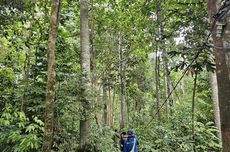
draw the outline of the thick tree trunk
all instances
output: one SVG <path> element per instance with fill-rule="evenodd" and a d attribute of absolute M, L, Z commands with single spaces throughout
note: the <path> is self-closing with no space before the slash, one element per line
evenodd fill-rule
<path fill-rule="evenodd" d="M 42 151 L 45 152 L 49 152 L 51 151 L 53 136 L 53 128 L 54 110 L 55 90 L 56 75 L 55 70 L 56 63 L 55 62 L 55 46 L 58 28 L 59 17 L 60 5 L 60 0 L 53 0 L 52 3 L 51 13 L 51 17 L 50 19 L 51 25 L 49 33 L 48 46 L 48 73 L 47 88 L 47 92 L 45 108 L 45 121 L 43 143 Z"/>
<path fill-rule="evenodd" d="M 216 73 L 211 73 L 210 76 L 210 82 L 212 90 L 212 94 L 213 102 L 214 110 L 215 124 L 219 132 L 218 131 L 218 136 L 220 140 L 220 144 L 221 142 L 221 133 L 220 118 L 219 102 L 218 97 L 218 89 L 217 82 Z"/>
<path fill-rule="evenodd" d="M 121 114 L 120 125 L 120 129 L 127 128 L 128 124 L 128 112 L 127 108 L 126 93 L 126 86 L 125 69 L 125 62 L 127 61 L 124 61 L 124 50 L 122 50 L 121 45 L 122 45 L 121 42 L 122 42 L 121 35 L 119 35 L 119 47 L 118 45 L 119 49 L 118 47 L 119 53 L 119 59 L 120 63 L 119 66 L 120 82 L 120 88 L 121 92 L 120 96 L 121 106 Z"/>
<path fill-rule="evenodd" d="M 214 53 L 215 57 L 216 69 L 218 88 L 218 95 L 220 111 L 221 129 L 222 136 L 223 152 L 229 152 L 230 150 L 230 111 L 230 83 L 228 70 L 226 62 L 226 58 L 225 51 L 229 49 L 224 48 L 223 41 L 222 37 L 217 35 L 217 25 L 215 24 L 212 36 L 214 43 Z M 212 18 L 211 18 L 217 11 L 216 5 L 217 1 L 215 0 L 208 0 L 208 7 L 210 19 L 213 23 L 214 22 Z M 226 33 L 230 31 L 226 30 L 228 31 L 224 31 L 223 35 L 227 35 L 230 33 Z M 225 25 L 228 26 L 230 25 Z"/>
<path fill-rule="evenodd" d="M 223 37 L 223 43 L 224 49 L 222 50 L 222 54 L 220 51 L 220 53 L 222 57 L 220 62 L 219 60 L 219 65 L 220 65 L 222 69 L 220 70 L 223 71 L 218 74 L 223 76 L 221 78 L 217 78 L 218 79 L 218 85 L 220 80 L 221 84 L 222 82 L 222 89 L 220 91 L 218 87 L 219 92 L 224 90 L 224 92 L 217 93 L 219 93 L 219 99 L 220 103 L 219 104 L 220 108 L 221 126 L 222 136 L 223 148 L 224 152 L 230 151 L 230 71 L 229 66 L 230 60 L 227 60 L 229 56 L 228 57 L 230 50 L 230 14 L 229 10 L 228 13 L 226 15 L 226 25 L 222 28 L 224 28 Z M 220 63 L 223 62 L 224 62 L 224 64 Z M 221 98 L 221 102 L 220 100 Z"/>
<path fill-rule="evenodd" d="M 81 117 L 80 124 L 80 148 L 83 149 L 87 144 L 89 139 L 90 131 L 90 110 L 89 112 L 92 103 L 91 103 L 90 99 L 91 95 L 91 90 L 90 71 L 90 49 L 89 36 L 88 17 L 88 7 L 89 1 L 87 0 L 80 0 L 80 36 L 81 56 L 81 100 L 83 108 L 82 119 Z"/>
<path fill-rule="evenodd" d="M 229 76 L 230 79 L 230 12 L 228 7 L 228 11 L 223 22 L 226 24 L 223 27 L 224 31 L 223 32 L 223 41 L 225 56 L 226 61 L 227 69 Z M 225 1 L 229 1 L 226 3 L 230 3 L 230 1 L 228 0 Z"/>

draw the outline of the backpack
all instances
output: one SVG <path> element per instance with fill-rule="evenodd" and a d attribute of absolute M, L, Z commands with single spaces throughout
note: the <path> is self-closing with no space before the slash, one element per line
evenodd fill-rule
<path fill-rule="evenodd" d="M 135 137 L 134 139 L 134 143 L 131 151 L 129 152 L 134 152 L 136 141 Z"/>

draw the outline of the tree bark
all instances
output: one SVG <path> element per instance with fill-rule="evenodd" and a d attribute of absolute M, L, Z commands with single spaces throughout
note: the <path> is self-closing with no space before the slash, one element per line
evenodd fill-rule
<path fill-rule="evenodd" d="M 60 0 L 53 0 L 52 3 L 51 12 L 50 23 L 51 25 L 49 33 L 48 46 L 48 72 L 47 88 L 47 92 L 45 108 L 45 120 L 44 133 L 42 151 L 45 152 L 50 152 L 52 147 L 53 133 L 53 129 L 54 109 L 55 91 L 56 75 L 55 70 L 56 66 L 55 59 L 55 46 L 57 36 L 59 19 L 60 5 Z"/>
<path fill-rule="evenodd" d="M 195 101 L 196 93 L 197 79 L 197 74 L 198 76 L 197 71 L 195 71 L 194 85 L 193 88 L 192 103 L 192 132 L 193 146 L 193 151 L 196 152 L 195 139 Z"/>
<path fill-rule="evenodd" d="M 91 95 L 91 90 L 90 71 L 90 49 L 89 36 L 88 17 L 88 7 L 89 1 L 87 0 L 80 0 L 80 37 L 81 57 L 81 102 L 83 107 L 83 111 L 82 116 L 80 122 L 80 149 L 83 149 L 88 143 L 90 132 L 90 112 L 91 104 L 92 104 L 90 99 Z"/>
<path fill-rule="evenodd" d="M 109 127 L 112 128 L 113 124 L 113 107 L 111 93 L 111 86 L 109 86 L 108 93 L 109 98 L 108 96 L 109 100 L 108 98 L 109 102 L 109 108 L 108 112 L 109 114 L 108 113 L 109 117 L 108 115 L 109 119 L 108 121 L 109 123 Z"/>
<path fill-rule="evenodd" d="M 108 118 L 109 120 L 108 115 L 108 111 L 109 113 L 108 109 L 108 105 L 109 107 L 108 103 L 107 88 L 107 80 L 105 79 L 101 80 L 103 81 L 103 87 L 102 85 L 103 89 L 103 124 L 106 126 L 108 126 L 109 122 L 108 124 Z"/>
<path fill-rule="evenodd" d="M 219 132 L 218 131 L 218 136 L 220 140 L 220 144 L 221 142 L 221 133 L 220 118 L 219 102 L 218 97 L 218 89 L 217 82 L 216 73 L 214 72 L 215 73 L 211 73 L 210 76 L 210 82 L 212 90 L 213 105 L 214 109 L 215 124 Z"/>
<path fill-rule="evenodd" d="M 116 92 L 116 88 L 117 87 L 113 86 L 113 95 L 111 101 L 112 99 L 111 103 L 112 101 L 112 117 L 111 115 L 112 119 L 111 117 L 112 123 L 112 127 L 114 123 L 117 118 L 115 112 L 115 104 Z"/>
<path fill-rule="evenodd" d="M 214 43 L 214 53 L 215 57 L 216 69 L 218 88 L 218 95 L 220 111 L 221 129 L 222 136 L 223 152 L 229 152 L 230 150 L 230 119 L 229 121 L 230 115 L 230 85 L 229 74 L 226 62 L 226 56 L 225 52 L 226 48 L 224 48 L 223 42 L 223 38 L 220 36 L 216 35 L 217 31 L 217 25 L 215 24 L 212 36 Z M 215 22 L 212 18 L 212 17 L 217 11 L 217 1 L 215 0 L 208 0 L 208 6 L 209 16 L 212 23 L 216 23 Z M 224 31 L 223 35 L 228 35 L 229 30 L 225 31 Z M 225 25 L 228 26 L 230 25 Z"/>
<path fill-rule="evenodd" d="M 119 40 L 117 41 L 119 41 L 118 45 L 119 49 L 118 47 L 119 53 L 119 62 L 120 62 L 119 66 L 120 82 L 120 92 L 121 110 L 120 128 L 120 129 L 127 128 L 128 124 L 128 112 L 127 108 L 126 93 L 126 86 L 125 69 L 125 62 L 127 61 L 124 61 L 124 49 L 123 51 L 121 47 L 122 43 L 121 45 L 122 39 L 120 34 L 119 36 Z"/>
<path fill-rule="evenodd" d="M 158 52 L 158 47 L 155 49 L 157 49 L 156 52 L 155 67 L 155 83 L 156 87 L 155 85 L 156 89 L 155 93 L 156 95 L 156 111 L 157 115 L 156 115 L 158 120 L 160 120 L 161 117 L 160 112 L 160 96 L 159 92 L 160 84 L 160 68 L 159 66 L 160 62 L 159 64 L 160 60 L 158 54 L 159 50 Z"/>
<path fill-rule="evenodd" d="M 161 6 L 161 0 L 157 0 L 157 20 L 159 32 L 158 30 L 158 37 L 157 35 L 156 40 L 158 44 L 157 46 L 156 44 L 156 52 L 155 69 L 155 74 L 156 90 L 156 108 L 157 118 L 159 121 L 161 117 L 160 114 L 160 91 L 159 93 L 160 87 L 160 55 L 159 55 L 161 50 L 162 52 L 162 47 L 163 43 L 164 43 L 162 38 L 163 30 L 163 22 L 162 24 L 163 19 Z M 167 103 L 166 105 L 166 113 L 167 111 Z"/>

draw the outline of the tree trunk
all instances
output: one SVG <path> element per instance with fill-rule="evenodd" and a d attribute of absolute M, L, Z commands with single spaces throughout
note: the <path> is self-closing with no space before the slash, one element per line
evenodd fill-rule
<path fill-rule="evenodd" d="M 120 96 L 121 106 L 121 116 L 120 125 L 120 129 L 127 128 L 128 124 L 128 113 L 127 109 L 126 92 L 126 87 L 125 70 L 125 62 L 127 61 L 124 61 L 124 49 L 123 51 L 121 47 L 122 43 L 121 45 L 122 39 L 120 34 L 119 36 L 119 41 L 118 45 L 119 49 L 118 47 L 119 53 L 119 62 L 120 60 L 119 66 L 120 82 L 120 88 L 121 92 Z"/>
<path fill-rule="evenodd" d="M 161 5 L 161 0 L 157 0 L 157 20 L 159 32 L 158 30 L 158 37 L 157 35 L 156 40 L 158 44 L 157 46 L 156 44 L 156 52 L 155 69 L 155 73 L 156 89 L 156 107 L 157 119 L 160 120 L 160 91 L 159 93 L 160 87 L 160 55 L 159 55 L 162 48 L 163 42 L 162 36 L 163 32 L 163 27 L 162 18 L 163 20 Z M 167 103 L 166 105 L 166 111 L 167 109 Z"/>
<path fill-rule="evenodd" d="M 45 120 L 44 133 L 42 151 L 45 152 L 49 152 L 51 151 L 53 136 L 53 128 L 54 110 L 55 90 L 56 76 L 55 69 L 56 65 L 55 60 L 55 46 L 58 29 L 59 18 L 60 4 L 60 0 L 53 0 L 52 3 L 51 14 L 50 21 L 51 25 L 49 33 L 48 46 L 48 72 L 47 88 L 47 92 L 45 108 Z"/>
<path fill-rule="evenodd" d="M 113 86 L 113 96 L 111 100 L 112 100 L 112 117 L 111 115 L 112 119 L 112 127 L 114 123 L 117 118 L 115 112 L 116 112 L 115 109 L 115 104 L 116 92 L 116 88 L 117 87 Z"/>
<path fill-rule="evenodd" d="M 96 55 L 96 50 L 95 37 L 94 18 L 94 3 L 93 1 L 95 0 L 90 0 L 91 4 L 91 14 L 90 16 L 91 20 L 90 29 L 91 27 L 90 35 L 91 51 L 91 65 L 92 81 L 92 90 L 94 93 L 94 98 L 96 98 L 97 87 L 98 87 L 97 81 L 96 68 L 97 64 Z"/>
<path fill-rule="evenodd" d="M 159 64 L 160 60 L 158 54 L 158 46 L 156 52 L 155 67 L 155 83 L 156 87 L 155 85 L 156 89 L 155 93 L 156 95 L 156 111 L 157 115 L 156 115 L 158 120 L 160 120 L 160 97 L 159 90 L 160 86 L 159 88 L 160 84 L 160 71 Z"/>
<path fill-rule="evenodd" d="M 91 90 L 90 71 L 90 49 L 89 36 L 88 17 L 88 7 L 89 1 L 87 0 L 80 0 L 80 36 L 81 56 L 81 102 L 83 107 L 83 111 L 80 122 L 80 149 L 84 149 L 88 142 L 90 133 L 90 110 L 89 112 L 92 103 L 91 103 L 90 99 L 91 95 Z"/>
<path fill-rule="evenodd" d="M 229 75 L 226 62 L 226 57 L 225 52 L 226 48 L 224 49 L 223 41 L 222 37 L 216 34 L 217 32 L 217 26 L 215 22 L 212 18 L 212 17 L 217 11 L 216 5 L 217 1 L 215 0 L 208 0 L 208 4 L 209 16 L 212 23 L 215 23 L 214 29 L 212 32 L 212 36 L 214 43 L 214 51 L 216 67 L 216 71 L 218 87 L 218 95 L 220 111 L 221 129 L 222 136 L 223 152 L 229 152 L 230 150 L 230 119 L 229 121 L 230 115 L 230 84 Z M 224 31 L 223 35 L 228 35 L 229 30 L 225 30 L 227 31 Z M 230 25 L 225 25 L 228 26 Z"/>
<path fill-rule="evenodd" d="M 226 15 L 226 25 L 222 28 L 224 28 L 223 37 L 223 43 L 224 49 L 220 53 L 222 57 L 219 62 L 219 66 L 221 66 L 221 71 L 223 71 L 219 73 L 219 76 L 222 75 L 222 77 L 216 79 L 219 79 L 218 83 L 218 85 L 220 81 L 223 84 L 219 87 L 223 88 L 221 90 L 217 89 L 220 91 L 222 91 L 224 92 L 218 92 L 219 94 L 219 99 L 220 103 L 219 104 L 220 108 L 221 126 L 222 134 L 223 148 L 224 152 L 230 151 L 230 106 L 230 71 L 229 66 L 230 60 L 227 60 L 229 56 L 228 57 L 230 50 L 230 15 L 229 10 L 228 13 Z M 229 3 L 229 2 L 230 1 L 226 2 Z M 225 63 L 220 63 L 223 62 Z M 221 102 L 220 100 L 221 98 Z"/>
<path fill-rule="evenodd" d="M 197 79 L 197 74 L 198 76 L 197 71 L 195 71 L 194 85 L 193 88 L 192 103 L 192 132 L 193 146 L 193 151 L 196 152 L 195 139 L 195 101 L 196 93 Z"/>
<path fill-rule="evenodd" d="M 224 22 L 225 26 L 223 26 L 224 30 L 223 35 L 223 41 L 225 56 L 227 69 L 229 76 L 230 79 L 230 12 L 228 7 L 228 11 L 226 15 L 225 16 Z M 230 3 L 229 0 L 225 0 L 229 2 L 226 3 Z"/>
<path fill-rule="evenodd" d="M 216 73 L 211 73 L 210 76 L 210 82 L 212 90 L 212 94 L 213 102 L 214 110 L 215 124 L 219 132 L 218 131 L 218 136 L 220 140 L 220 144 L 221 142 L 221 133 L 220 118 L 219 104 L 218 97 L 218 89 L 217 82 Z"/>
<path fill-rule="evenodd" d="M 105 79 L 103 79 L 103 99 L 102 97 L 103 101 L 103 124 L 106 126 L 108 126 L 108 104 L 107 89 L 107 80 Z"/>
<path fill-rule="evenodd" d="M 111 90 L 111 86 L 109 86 L 108 93 L 109 91 L 108 95 L 109 93 L 108 97 L 109 95 L 109 112 L 108 110 L 109 114 L 109 118 L 108 123 L 109 121 L 109 127 L 111 128 L 113 125 L 113 106 L 112 101 Z"/>

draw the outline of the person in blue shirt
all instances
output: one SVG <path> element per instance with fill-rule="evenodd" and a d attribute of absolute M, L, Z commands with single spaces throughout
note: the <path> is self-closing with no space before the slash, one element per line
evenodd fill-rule
<path fill-rule="evenodd" d="M 126 132 L 122 132 L 121 134 L 120 143 L 120 151 L 123 152 L 124 152 L 124 145 L 127 140 L 128 136 Z"/>
<path fill-rule="evenodd" d="M 140 144 L 139 143 L 133 131 L 131 130 L 130 130 L 127 132 L 128 138 L 124 143 L 124 152 L 138 152 L 138 147 L 136 146 Z"/>

